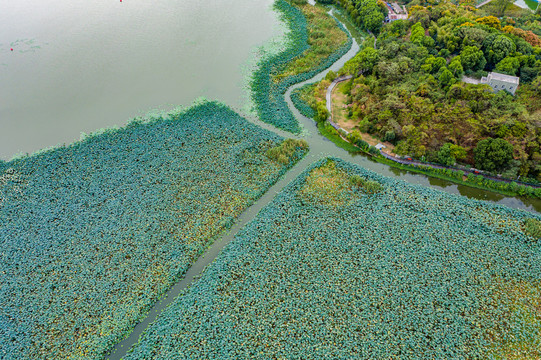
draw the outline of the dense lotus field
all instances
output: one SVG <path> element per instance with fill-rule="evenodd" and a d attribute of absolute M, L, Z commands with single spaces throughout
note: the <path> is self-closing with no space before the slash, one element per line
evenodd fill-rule
<path fill-rule="evenodd" d="M 204 272 L 202 278 L 173 303 L 149 329 L 127 359 L 235 359 L 239 358 L 290 359 L 388 359 L 541 358 L 541 244 L 524 233 L 525 220 L 537 222 L 539 216 L 457 196 L 387 178 L 339 160 L 324 160 L 317 163 L 288 186 L 248 225 Z"/>
<path fill-rule="evenodd" d="M 281 142 L 282 138 L 251 124 L 223 105 L 207 102 L 191 108 L 168 119 L 132 123 L 123 129 L 106 131 L 77 143 L 0 165 L 0 359 L 34 359 L 99 358 L 124 336 L 154 301 L 182 275 L 196 258 L 232 220 L 269 188 L 301 154 L 300 150 L 293 154 L 289 165 L 268 159 L 266 152 Z"/>
<path fill-rule="evenodd" d="M 273 77 L 281 72 L 289 62 L 299 56 L 310 47 L 308 41 L 307 21 L 301 11 L 284 0 L 277 0 L 275 7 L 280 13 L 289 30 L 284 49 L 275 55 L 263 58 L 258 65 L 258 69 L 253 75 L 251 82 L 252 97 L 258 117 L 263 121 L 271 124 L 281 129 L 294 133 L 299 133 L 301 128 L 297 120 L 291 112 L 284 98 L 284 94 L 291 85 L 307 80 L 330 66 L 346 53 L 351 48 L 352 39 L 349 33 L 341 23 L 337 22 L 338 27 L 347 34 L 347 42 L 318 65 L 307 72 L 286 77 L 275 83 Z"/>

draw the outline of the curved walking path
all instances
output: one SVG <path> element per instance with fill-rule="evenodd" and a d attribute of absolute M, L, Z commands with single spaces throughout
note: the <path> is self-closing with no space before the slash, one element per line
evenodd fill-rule
<path fill-rule="evenodd" d="M 328 120 L 331 125 L 337 130 L 346 131 L 344 132 L 349 133 L 345 130 L 340 128 L 340 126 L 335 123 L 332 119 L 332 93 L 334 89 L 338 83 L 346 81 L 354 77 L 352 75 L 348 75 L 346 76 L 341 76 L 335 79 L 330 85 L 327 89 L 326 96 L 326 106 L 329 113 L 330 114 L 327 120 Z"/>
<path fill-rule="evenodd" d="M 494 0 L 486 0 L 475 6 L 476 9 L 477 7 L 477 9 L 491 2 L 492 1 Z"/>
<path fill-rule="evenodd" d="M 500 182 L 509 183 L 513 182 L 535 188 L 541 188 L 541 185 L 538 185 L 526 183 L 516 180 L 507 179 L 485 174 L 475 169 L 460 168 L 435 164 L 413 160 L 402 159 L 386 153 L 380 150 L 380 154 L 387 159 L 401 164 L 415 166 L 423 166 L 435 169 L 441 169 L 457 171 L 463 171 L 465 175 L 471 174 L 478 175 L 482 175 L 484 178 Z M 351 75 L 337 77 L 329 86 L 326 93 L 326 107 L 330 114 L 327 120 L 333 127 L 341 133 L 348 134 L 348 131 L 342 128 L 332 120 L 332 93 L 337 84 L 353 78 Z M 349 141 L 340 134 L 343 140 L 349 142 Z"/>
<path fill-rule="evenodd" d="M 350 59 L 359 51 L 359 45 L 353 37 L 352 46 L 348 52 L 327 69 L 321 72 L 310 79 L 294 85 L 289 88 L 285 94 L 286 100 L 291 111 L 299 121 L 304 129 L 302 135 L 296 136 L 278 129 L 253 117 L 247 117 L 248 120 L 264 128 L 272 131 L 284 137 L 303 139 L 308 142 L 310 149 L 306 156 L 295 165 L 259 199 L 239 216 L 230 230 L 222 234 L 196 261 L 188 270 L 181 280 L 171 287 L 150 310 L 142 321 L 138 323 L 128 337 L 114 346 L 111 352 L 106 358 L 113 360 L 122 359 L 138 340 L 143 332 L 176 297 L 198 279 L 204 270 L 218 255 L 225 246 L 230 243 L 241 229 L 256 216 L 261 209 L 271 202 L 274 197 L 290 182 L 316 161 L 322 158 L 330 156 L 337 157 L 349 162 L 357 164 L 388 177 L 399 178 L 411 183 L 432 186 L 424 175 L 410 174 L 396 175 L 388 165 L 373 162 L 370 158 L 362 156 L 355 156 L 337 146 L 319 133 L 316 122 L 304 116 L 296 109 L 291 100 L 291 92 L 303 86 L 320 81 L 331 71 L 337 72 Z M 505 205 L 516 207 L 520 206 L 511 202 Z"/>

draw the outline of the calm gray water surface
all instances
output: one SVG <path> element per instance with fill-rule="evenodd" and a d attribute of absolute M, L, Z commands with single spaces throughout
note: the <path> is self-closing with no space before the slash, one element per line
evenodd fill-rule
<path fill-rule="evenodd" d="M 201 96 L 222 101 L 238 110 L 247 103 L 245 87 L 250 59 L 254 59 L 254 49 L 283 33 L 277 14 L 270 9 L 274 0 L 122 0 L 67 1 L 63 0 L 30 0 L 24 1 L 0 0 L 0 159 L 8 159 L 18 152 L 31 152 L 61 143 L 70 143 L 79 138 L 81 132 L 91 132 L 103 127 L 125 124 L 127 120 L 157 109 L 167 110 L 177 105 L 188 105 Z M 319 135 L 312 120 L 305 118 L 290 106 L 305 128 L 304 137 L 309 141 L 312 151 L 341 157 L 387 176 L 397 177 L 410 182 L 438 188 L 446 191 L 532 211 L 541 211 L 541 201 L 500 195 L 390 168 L 359 156 L 353 157 Z M 331 68 L 336 71 L 359 49 L 355 43 L 353 49 Z M 324 77 L 324 72 L 308 82 Z"/>
<path fill-rule="evenodd" d="M 222 101 L 235 108 L 246 105 L 245 90 L 247 69 L 254 56 L 254 50 L 282 32 L 276 13 L 269 10 L 274 0 L 122 0 L 69 1 L 65 0 L 0 0 L 0 159 L 8 160 L 16 153 L 29 153 L 61 143 L 70 143 L 79 138 L 82 131 L 88 133 L 104 127 L 123 126 L 129 119 L 157 109 L 167 110 L 179 105 L 188 105 L 201 96 Z"/>

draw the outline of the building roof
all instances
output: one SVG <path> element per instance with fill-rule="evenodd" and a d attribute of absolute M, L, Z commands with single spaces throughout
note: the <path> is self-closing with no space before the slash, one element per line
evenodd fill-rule
<path fill-rule="evenodd" d="M 404 20 L 408 19 L 408 14 L 389 14 L 389 19 L 394 20 Z"/>
<path fill-rule="evenodd" d="M 488 80 L 494 79 L 495 80 L 506 82 L 508 83 L 519 84 L 519 77 L 493 72 L 492 72 L 487 75 Z"/>

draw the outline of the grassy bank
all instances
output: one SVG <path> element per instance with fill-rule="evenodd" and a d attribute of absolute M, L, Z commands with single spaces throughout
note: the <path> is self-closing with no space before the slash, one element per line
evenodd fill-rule
<path fill-rule="evenodd" d="M 370 152 L 371 147 L 365 141 L 346 141 L 327 121 L 319 122 L 317 126 L 321 134 L 341 148 L 353 153 L 364 153 L 379 162 L 388 165 L 392 167 L 441 179 L 483 190 L 494 192 L 507 196 L 523 196 L 533 198 L 541 198 L 541 189 L 525 185 L 492 180 L 485 178 L 481 175 L 472 175 L 464 176 L 464 172 L 447 169 L 438 169 L 427 166 L 421 167 L 401 164 L 378 155 L 379 152 L 374 151 Z M 292 96 L 293 103 L 302 114 L 306 116 L 316 114 L 316 107 L 321 101 L 324 88 L 320 84 L 327 84 L 323 81 L 317 84 L 311 84 L 297 90 Z M 310 108 L 311 112 L 306 109 Z"/>
<path fill-rule="evenodd" d="M 279 12 L 289 31 L 286 36 L 286 41 L 283 50 L 277 54 L 263 59 L 259 64 L 259 68 L 254 74 L 251 81 L 252 97 L 256 111 L 260 119 L 277 127 L 295 133 L 299 133 L 301 129 L 297 121 L 289 109 L 283 95 L 291 85 L 308 79 L 330 66 L 344 54 L 348 51 L 352 43 L 352 39 L 342 26 L 326 13 L 324 8 L 307 5 L 294 6 L 283 0 L 278 0 L 275 4 L 275 8 Z"/>
<path fill-rule="evenodd" d="M 310 118 L 314 118 L 317 114 L 313 107 L 308 104 L 306 100 L 309 94 L 313 89 L 315 85 L 313 84 L 307 84 L 300 88 L 294 90 L 291 94 L 291 99 L 294 105 L 299 111 L 303 116 Z"/>
<path fill-rule="evenodd" d="M 307 21 L 308 40 L 309 48 L 298 57 L 289 62 L 282 71 L 273 76 L 273 81 L 277 83 L 288 77 L 300 75 L 322 65 L 325 59 L 344 46 L 348 40 L 348 35 L 334 18 L 327 13 L 327 9 L 317 6 L 307 4 L 298 6 Z"/>
<path fill-rule="evenodd" d="M 121 130 L 109 130 L 68 146 L 0 164 L 0 309 L 0 359 L 58 359 L 75 358 L 98 359 L 127 334 L 155 301 L 182 276 L 192 263 L 219 234 L 230 227 L 238 215 L 256 200 L 306 152 L 305 144 L 289 141 L 250 123 L 225 106 L 214 102 L 206 102 L 166 119 L 158 119 L 148 122 L 134 121 Z M 269 151 L 278 156 L 268 156 Z"/>
<path fill-rule="evenodd" d="M 327 122 L 318 122 L 317 127 L 320 133 L 332 142 L 337 146 L 351 153 L 362 153 L 363 151 L 359 148 L 348 142 L 344 140 L 332 126 Z"/>
<path fill-rule="evenodd" d="M 207 358 L 211 359 L 260 358 L 350 358 L 376 359 L 399 358 L 425 359 L 462 358 L 538 358 L 541 353 L 537 340 L 541 331 L 541 279 L 539 231 L 540 216 L 450 194 L 384 177 L 357 166 L 335 159 L 323 159 L 308 169 L 287 187 L 245 227 L 206 270 L 200 279 L 170 306 L 146 332 L 127 359 Z"/>

